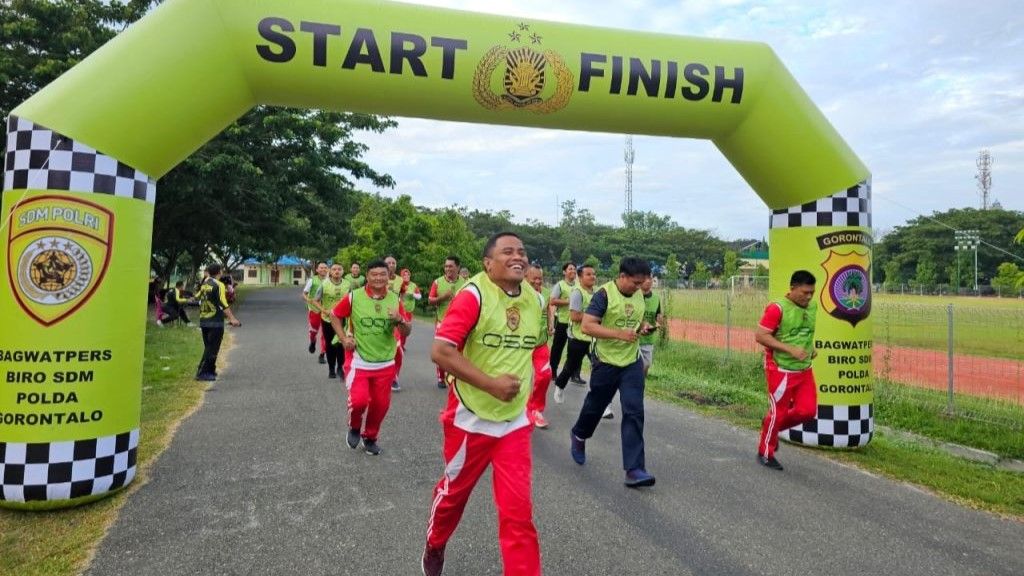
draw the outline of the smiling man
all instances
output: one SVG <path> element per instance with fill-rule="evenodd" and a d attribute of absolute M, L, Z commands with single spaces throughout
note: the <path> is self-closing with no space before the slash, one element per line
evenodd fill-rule
<path fill-rule="evenodd" d="M 531 423 L 525 408 L 532 389 L 534 348 L 543 345 L 542 299 L 524 280 L 529 261 L 521 238 L 507 231 L 491 237 L 484 248 L 483 272 L 471 278 L 455 296 L 436 334 L 431 356 L 436 364 L 454 377 L 446 408 L 442 413 L 444 473 L 434 490 L 422 566 L 424 575 L 435 576 L 442 574 L 445 547 L 458 524 L 474 486 L 488 466 L 493 466 L 493 491 L 499 519 L 499 539 L 505 575 L 532 576 L 541 574 L 539 540 L 532 516 L 532 488 Z"/>

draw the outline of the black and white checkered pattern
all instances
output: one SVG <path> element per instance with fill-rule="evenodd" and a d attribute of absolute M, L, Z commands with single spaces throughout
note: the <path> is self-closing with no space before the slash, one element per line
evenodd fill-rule
<path fill-rule="evenodd" d="M 871 184 L 869 179 L 836 194 L 797 206 L 788 208 L 773 210 L 770 219 L 770 228 L 814 227 L 819 226 L 852 226 L 871 227 Z"/>
<path fill-rule="evenodd" d="M 18 189 L 63 190 L 74 192 L 98 193 L 155 202 L 156 181 L 143 173 L 115 159 L 79 142 L 25 119 L 9 116 L 7 124 L 7 139 L 3 191 Z"/>
<path fill-rule="evenodd" d="M 105 493 L 129 484 L 135 476 L 139 428 L 117 435 L 93 439 L 46 443 L 22 443 L 0 442 L 0 500 L 12 502 L 26 502 L 64 500 Z"/>
<path fill-rule="evenodd" d="M 780 438 L 810 446 L 845 447 L 857 447 L 867 445 L 871 439 L 874 429 L 873 404 L 854 406 L 835 406 L 819 405 L 816 420 L 806 424 L 788 429 L 780 432 Z"/>

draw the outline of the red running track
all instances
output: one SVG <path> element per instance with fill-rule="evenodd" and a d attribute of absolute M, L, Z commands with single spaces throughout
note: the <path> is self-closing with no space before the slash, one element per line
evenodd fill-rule
<path fill-rule="evenodd" d="M 1024 405 L 1024 361 L 959 354 L 954 354 L 954 389 L 956 393 L 1004 399 Z M 938 390 L 947 390 L 948 354 L 944 351 L 881 345 L 876 343 L 873 350 L 873 367 L 875 376 L 907 384 Z M 725 325 L 677 319 L 669 319 L 669 337 L 709 347 L 726 348 Z M 745 352 L 759 352 L 762 348 L 754 342 L 754 329 L 733 327 L 729 335 L 730 349 Z"/>

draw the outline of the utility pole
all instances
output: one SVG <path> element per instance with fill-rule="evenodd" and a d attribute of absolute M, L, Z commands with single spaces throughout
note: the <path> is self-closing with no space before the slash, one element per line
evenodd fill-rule
<path fill-rule="evenodd" d="M 962 250 L 974 250 L 974 290 L 977 295 L 978 291 L 978 261 L 977 250 L 980 243 L 980 234 L 978 230 L 955 230 L 955 242 L 954 249 L 958 252 Z M 958 282 L 959 280 L 959 257 L 957 257 L 958 267 Z"/>
<path fill-rule="evenodd" d="M 634 158 L 635 155 L 631 135 L 627 135 L 626 139 L 624 156 L 626 165 L 625 203 L 625 214 L 628 215 L 632 213 L 633 209 L 632 174 Z"/>
<path fill-rule="evenodd" d="M 975 177 L 981 200 L 981 210 L 987 210 L 991 207 L 989 201 L 992 184 L 991 172 L 992 158 L 988 150 L 987 149 L 980 151 L 976 164 L 978 168 L 978 173 Z"/>

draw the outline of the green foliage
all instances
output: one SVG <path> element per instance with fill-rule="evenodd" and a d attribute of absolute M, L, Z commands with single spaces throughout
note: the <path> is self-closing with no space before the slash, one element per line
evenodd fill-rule
<path fill-rule="evenodd" d="M 572 260 L 572 253 L 567 245 L 561 253 L 559 257 L 559 265 L 563 264 Z"/>
<path fill-rule="evenodd" d="M 900 283 L 896 279 L 916 278 L 916 266 L 923 254 L 930 254 L 936 270 L 948 270 L 956 265 L 956 258 L 954 230 L 978 230 L 982 241 L 1024 259 L 1024 245 L 1012 242 L 1014 235 L 1024 227 L 1024 213 L 1010 210 L 981 210 L 968 208 L 951 210 L 917 218 L 896 228 L 875 245 L 874 252 L 875 262 L 886 274 L 885 281 L 887 285 Z M 978 272 L 980 284 L 988 284 L 995 275 L 998 265 L 1006 259 L 1006 254 L 983 244 L 978 250 Z M 968 264 L 966 255 L 961 263 L 961 277 L 965 279 L 969 276 L 964 268 L 970 268 L 970 283 L 973 284 L 973 251 Z M 898 274 L 888 273 L 897 270 Z"/>
<path fill-rule="evenodd" d="M 690 276 L 691 286 L 695 288 L 705 288 L 712 277 L 707 265 L 702 261 L 698 261 L 693 272 Z"/>
<path fill-rule="evenodd" d="M 665 278 L 668 282 L 668 286 L 675 286 L 675 283 L 678 282 L 681 266 L 674 253 L 670 253 L 665 262 Z"/>
<path fill-rule="evenodd" d="M 738 259 L 737 253 L 731 250 L 727 250 L 724 255 L 723 264 L 722 279 L 727 280 L 738 274 L 740 262 Z"/>
<path fill-rule="evenodd" d="M 898 259 L 894 258 L 888 261 L 882 268 L 884 275 L 884 285 L 890 290 L 898 286 L 903 282 L 902 273 L 902 264 Z"/>
<path fill-rule="evenodd" d="M 1024 285 L 1024 274 L 1018 265 L 1014 263 L 1004 262 L 998 266 L 996 277 L 991 282 L 993 286 L 1002 290 L 1011 290 Z"/>
<path fill-rule="evenodd" d="M 935 262 L 931 254 L 926 252 L 920 255 L 918 261 L 916 268 L 915 280 L 918 285 L 927 286 L 934 286 L 937 282 L 937 272 Z"/>
<path fill-rule="evenodd" d="M 0 118 L 6 118 L 15 107 L 82 60 L 134 21 L 141 17 L 152 2 L 135 0 L 127 2 L 92 0 L 7 0 L 0 3 L 0 113 Z"/>
<path fill-rule="evenodd" d="M 588 265 L 594 268 L 596 274 L 601 274 L 601 262 L 597 257 L 593 255 L 589 255 L 583 262 L 584 265 Z"/>

